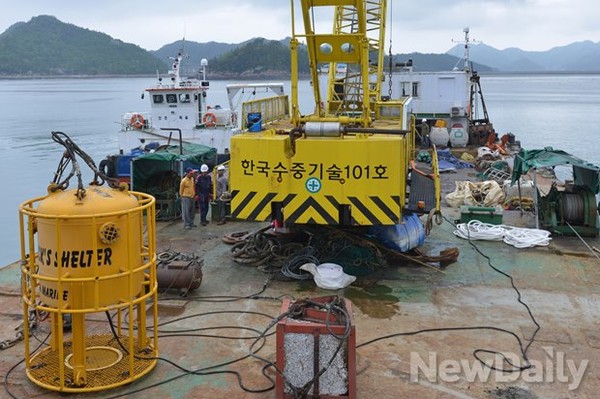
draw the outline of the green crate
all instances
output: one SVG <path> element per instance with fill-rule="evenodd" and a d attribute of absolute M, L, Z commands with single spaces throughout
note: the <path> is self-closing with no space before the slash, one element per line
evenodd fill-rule
<path fill-rule="evenodd" d="M 472 220 L 477 220 L 481 222 L 486 223 L 497 225 L 502 224 L 502 210 L 498 208 L 494 207 L 461 206 L 460 210 L 461 212 L 461 217 L 460 219 L 461 223 L 467 223 Z"/>

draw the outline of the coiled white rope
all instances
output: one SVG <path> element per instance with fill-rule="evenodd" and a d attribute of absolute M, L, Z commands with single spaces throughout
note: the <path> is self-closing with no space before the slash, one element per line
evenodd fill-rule
<path fill-rule="evenodd" d="M 524 248 L 536 246 L 548 246 L 551 239 L 549 231 L 538 229 L 520 228 L 505 226 L 511 228 L 505 232 L 504 242 L 518 248 Z"/>
<path fill-rule="evenodd" d="M 537 229 L 525 228 L 518 228 L 513 226 L 503 225 L 495 225 L 481 222 L 477 220 L 471 220 L 470 222 L 457 224 L 454 234 L 460 238 L 474 240 L 482 240 L 503 241 L 508 244 L 512 245 L 517 248 L 524 248 L 536 246 L 548 246 L 551 239 L 549 231 Z"/>
<path fill-rule="evenodd" d="M 475 240 L 490 240 L 501 241 L 505 234 L 505 229 L 500 225 L 493 225 L 488 223 L 484 223 L 477 220 L 471 220 L 470 222 L 457 224 L 454 234 L 461 238 Z"/>

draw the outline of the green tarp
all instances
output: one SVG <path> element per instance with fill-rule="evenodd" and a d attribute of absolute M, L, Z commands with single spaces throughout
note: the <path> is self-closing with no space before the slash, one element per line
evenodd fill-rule
<path fill-rule="evenodd" d="M 210 164 L 214 164 L 216 159 L 216 149 L 202 145 L 196 144 L 183 144 L 183 146 L 173 146 L 163 147 L 152 153 L 145 154 L 135 158 L 132 161 L 132 189 L 151 194 L 158 198 L 169 198 L 176 195 L 181 174 L 188 166 L 198 170 L 203 163 Z"/>
<path fill-rule="evenodd" d="M 561 150 L 555 150 L 551 147 L 547 147 L 543 149 L 525 150 L 522 149 L 519 154 L 515 157 L 511 182 L 512 185 L 519 180 L 521 176 L 527 173 L 531 168 L 550 167 L 561 165 L 573 165 L 573 172 L 574 184 L 580 186 L 584 186 L 588 188 L 596 195 L 600 190 L 599 176 L 600 170 L 598 166 L 594 165 L 569 154 Z"/>

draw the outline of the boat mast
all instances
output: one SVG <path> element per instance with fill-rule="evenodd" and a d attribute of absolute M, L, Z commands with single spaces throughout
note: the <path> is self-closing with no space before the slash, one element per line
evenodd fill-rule
<path fill-rule="evenodd" d="M 470 40 L 469 35 L 469 27 L 464 27 L 463 31 L 465 35 L 464 44 L 464 71 L 467 72 L 470 70 L 469 59 L 469 44 Z"/>
<path fill-rule="evenodd" d="M 182 59 L 186 56 L 183 52 L 183 47 L 179 52 L 177 56 L 178 57 L 169 57 L 169 59 L 173 60 L 172 67 L 172 69 L 168 71 L 168 75 L 170 76 L 172 84 L 176 85 L 174 86 L 179 86 L 180 80 L 180 67 Z"/>
<path fill-rule="evenodd" d="M 469 54 L 471 40 L 469 36 L 469 27 L 465 27 L 463 31 L 465 35 L 464 44 L 464 51 L 463 55 L 464 61 L 464 65 L 463 69 L 469 76 L 469 108 L 467 113 L 467 117 L 469 121 L 469 126 L 471 131 L 475 129 L 475 125 L 486 128 L 485 130 L 492 127 L 483 96 L 483 92 L 481 89 L 481 85 L 480 78 L 476 71 L 473 71 L 471 67 L 470 52 Z M 481 102 L 481 107 L 483 114 L 483 118 L 477 119 L 479 102 Z"/>

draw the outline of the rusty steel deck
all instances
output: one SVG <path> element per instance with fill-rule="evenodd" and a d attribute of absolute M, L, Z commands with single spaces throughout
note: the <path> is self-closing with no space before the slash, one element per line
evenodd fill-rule
<path fill-rule="evenodd" d="M 458 209 L 444 209 L 445 222 L 434 227 L 422 250 L 435 255 L 442 249 L 456 247 L 460 252 L 458 261 L 443 268 L 409 263 L 401 258 L 391 258 L 386 266 L 369 275 L 359 277 L 350 287 L 336 292 L 318 289 L 312 281 L 273 281 L 261 292 L 268 276 L 255 267 L 239 265 L 232 260 L 229 245 L 222 243 L 222 235 L 237 231 L 254 231 L 264 226 L 243 221 L 184 230 L 179 221 L 158 223 L 158 249 L 200 254 L 204 261 L 202 286 L 185 297 L 161 293 L 159 300 L 160 356 L 188 370 L 204 370 L 195 374 L 187 373 L 162 360 L 150 374 L 130 385 L 89 395 L 77 394 L 71 397 L 192 398 L 275 398 L 272 382 L 262 374 L 264 361 L 247 356 L 252 343 L 280 312 L 282 298 L 314 297 L 336 293 L 349 299 L 353 305 L 357 347 L 357 398 L 597 398 L 600 387 L 600 262 L 595 254 L 577 238 L 554 238 L 547 247 L 517 249 L 502 242 L 478 241 L 474 245 L 453 235 L 454 227 L 450 222 L 459 218 Z M 21 340 L 0 351 L 0 374 L 7 380 L 0 397 L 33 398 L 60 397 L 58 393 L 39 388 L 27 379 L 23 363 L 24 348 Z M 18 265 L 13 265 L 0 270 L 0 295 L 3 305 L 0 314 L 0 341 L 13 339 L 22 317 Z M 517 373 L 501 373 L 481 365 L 472 353 L 480 348 L 489 352 L 476 352 L 485 362 L 493 362 L 495 357 L 491 352 L 501 352 L 518 364 L 524 361 L 517 337 L 525 347 L 537 328 L 507 277 L 493 269 L 489 264 L 511 276 L 540 327 L 526 354 L 533 368 Z M 275 337 L 271 328 L 258 355 L 272 362 L 276 359 Z M 40 322 L 33 332 L 36 338 L 30 341 L 36 346 L 49 332 L 48 322 Z M 505 220 L 526 225 L 532 221 L 518 214 L 507 214 Z M 210 372 L 224 370 L 237 371 L 246 390 L 266 392 L 251 393 L 242 389 L 236 375 Z M 92 328 L 107 322 L 101 315 L 88 322 Z M 599 239 L 585 239 L 590 247 L 600 248 Z M 445 176 L 449 188 L 458 175 Z M 217 368 L 210 367 L 236 359 L 242 360 Z M 395 335 L 420 331 L 429 330 L 415 335 Z M 267 369 L 266 374 L 274 379 L 274 371 Z M 511 367 L 499 361 L 496 366 Z"/>

